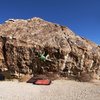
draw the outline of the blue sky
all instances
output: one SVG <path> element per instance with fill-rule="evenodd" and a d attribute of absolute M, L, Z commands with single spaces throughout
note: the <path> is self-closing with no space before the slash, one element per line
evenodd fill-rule
<path fill-rule="evenodd" d="M 77 34 L 95 42 L 95 43 L 100 44 L 100 9 L 100 0 L 0 0 L 0 23 L 2 23 L 6 20 L 10 18 L 21 18 L 26 19 L 34 17 L 40 17 L 48 21 L 49 21 L 63 25 L 67 26 L 68 27 Z"/>

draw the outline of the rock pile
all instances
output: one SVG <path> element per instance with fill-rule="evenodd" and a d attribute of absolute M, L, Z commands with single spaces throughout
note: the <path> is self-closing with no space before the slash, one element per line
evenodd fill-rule
<path fill-rule="evenodd" d="M 6 71 L 8 71 L 11 75 L 19 77 L 22 75 L 31 74 L 35 75 L 42 74 L 49 74 L 47 73 L 57 74 L 60 76 L 67 77 L 71 77 L 76 78 L 81 80 L 83 77 L 81 76 L 86 76 L 86 77 L 99 79 L 100 77 L 100 46 L 99 46 L 92 42 L 84 38 L 78 36 L 71 31 L 71 30 L 64 26 L 63 26 L 42 20 L 44 19 L 37 18 L 34 18 L 26 20 L 16 19 L 11 19 L 0 25 L 0 68 L 2 71 L 2 73 Z"/>

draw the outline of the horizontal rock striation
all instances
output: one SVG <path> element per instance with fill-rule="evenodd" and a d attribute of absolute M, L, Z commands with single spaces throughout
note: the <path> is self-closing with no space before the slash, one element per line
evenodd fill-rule
<path fill-rule="evenodd" d="M 57 74 L 60 76 L 66 77 L 70 77 L 75 78 L 80 80 L 93 79 L 93 78 L 100 79 L 100 46 L 99 46 L 92 42 L 84 38 L 80 37 L 75 34 L 69 29 L 66 27 L 56 24 L 45 21 L 39 18 L 33 18 L 27 20 L 11 19 L 0 25 L 0 68 L 2 72 L 9 71 L 10 75 L 14 75 L 20 77 L 20 75 L 32 74 L 34 75 L 43 74 L 47 75 L 48 73 Z"/>

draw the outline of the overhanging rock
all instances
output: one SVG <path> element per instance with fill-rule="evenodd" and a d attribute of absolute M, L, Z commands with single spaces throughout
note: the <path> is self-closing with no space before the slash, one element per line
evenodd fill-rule
<path fill-rule="evenodd" d="M 80 37 L 75 34 L 69 29 L 66 27 L 56 24 L 45 21 L 39 18 L 34 18 L 26 20 L 16 19 L 17 20 L 11 19 L 0 25 L 0 68 L 4 73 L 5 69 L 8 70 L 11 75 L 15 75 L 18 76 L 22 74 L 24 75 L 27 74 L 34 74 L 32 75 L 39 74 L 45 74 L 45 75 L 52 72 L 54 74 L 56 73 L 61 76 L 68 77 L 73 77 L 81 80 L 82 78 L 86 77 L 99 79 L 100 77 L 100 47 L 94 43 L 84 38 Z"/>

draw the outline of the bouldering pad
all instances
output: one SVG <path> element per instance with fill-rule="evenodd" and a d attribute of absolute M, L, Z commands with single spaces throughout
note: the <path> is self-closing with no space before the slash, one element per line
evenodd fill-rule
<path fill-rule="evenodd" d="M 45 79 L 37 79 L 39 80 L 35 80 L 33 83 L 33 84 L 38 85 L 50 85 L 51 84 L 51 80 Z"/>

